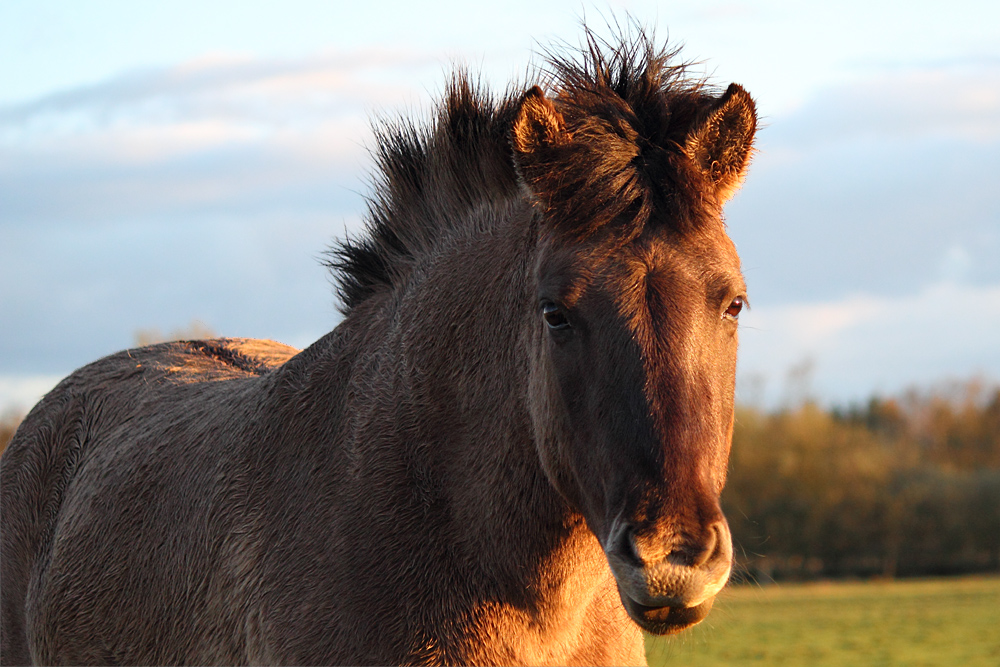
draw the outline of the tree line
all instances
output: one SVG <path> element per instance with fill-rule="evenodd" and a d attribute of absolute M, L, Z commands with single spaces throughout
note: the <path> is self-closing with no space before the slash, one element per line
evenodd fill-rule
<path fill-rule="evenodd" d="M 947 390 L 913 391 L 893 398 L 872 398 L 866 404 L 825 410 L 813 402 L 771 412 L 744 406 L 737 409 L 729 476 L 722 503 L 732 529 L 738 564 L 736 577 L 757 580 L 858 576 L 912 576 L 1000 570 L 1000 388 L 969 382 Z M 0 452 L 12 437 L 20 417 L 10 413 L 0 418 Z"/>
<path fill-rule="evenodd" d="M 769 413 L 745 407 L 738 409 L 728 483 L 722 501 L 732 529 L 741 574 L 755 580 L 858 576 L 912 576 L 1000 570 L 1000 389 L 971 382 L 945 390 L 911 391 L 899 397 L 870 399 L 866 404 L 826 411 L 813 403 Z"/>

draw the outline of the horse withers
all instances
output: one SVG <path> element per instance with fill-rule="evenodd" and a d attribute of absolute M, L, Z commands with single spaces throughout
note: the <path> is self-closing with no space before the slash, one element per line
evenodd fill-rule
<path fill-rule="evenodd" d="M 2 658 L 4 663 L 121 664 L 201 663 L 398 664 L 643 663 L 642 631 L 671 634 L 702 620 L 730 575 L 731 537 L 719 505 L 731 442 L 738 317 L 746 296 L 737 255 L 720 213 L 746 171 L 756 126 L 755 104 L 739 85 L 720 92 L 692 78 L 644 36 L 607 46 L 589 36 L 582 55 L 552 58 L 545 85 L 496 99 L 457 74 L 431 126 L 418 128 L 404 121 L 379 127 L 376 152 L 380 168 L 364 235 L 331 251 L 345 317 L 340 325 L 302 353 L 274 342 L 227 339 L 168 343 L 121 352 L 80 369 L 63 381 L 29 413 L 0 462 L 2 530 Z"/>

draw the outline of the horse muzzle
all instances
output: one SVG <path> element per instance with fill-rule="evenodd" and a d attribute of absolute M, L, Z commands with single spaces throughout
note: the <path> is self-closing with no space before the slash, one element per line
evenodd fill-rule
<path fill-rule="evenodd" d="M 677 545 L 651 537 L 638 537 L 636 531 L 626 522 L 616 521 L 612 529 L 605 552 L 617 585 L 623 605 L 631 618 L 645 631 L 655 634 L 673 634 L 702 621 L 711 609 L 715 597 L 727 583 L 731 570 L 733 553 L 731 536 L 726 520 L 720 519 L 707 526 L 701 539 Z"/>

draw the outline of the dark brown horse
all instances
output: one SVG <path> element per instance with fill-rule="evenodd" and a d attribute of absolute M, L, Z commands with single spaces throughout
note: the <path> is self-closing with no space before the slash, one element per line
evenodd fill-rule
<path fill-rule="evenodd" d="M 370 205 L 367 233 L 333 251 L 346 318 L 335 330 L 301 353 L 274 342 L 231 339 L 171 343 L 120 352 L 76 371 L 44 398 L 25 420 L 2 459 L 2 654 L 4 663 L 414 663 L 642 663 L 642 632 L 674 633 L 703 619 L 729 575 L 733 555 L 729 530 L 719 507 L 732 431 L 737 321 L 746 290 L 720 211 L 744 174 L 756 125 L 754 103 L 738 85 L 713 93 L 642 37 L 611 47 L 591 42 L 579 58 L 553 59 L 547 96 L 538 86 L 498 101 L 456 77 L 432 127 L 417 130 L 405 122 L 381 130 L 377 150 L 382 175 Z"/>

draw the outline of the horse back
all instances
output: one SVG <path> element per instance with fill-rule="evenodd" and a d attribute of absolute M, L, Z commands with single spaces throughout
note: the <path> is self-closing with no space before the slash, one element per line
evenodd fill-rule
<path fill-rule="evenodd" d="M 62 626 L 91 622 L 102 613 L 115 614 L 113 609 L 88 608 L 88 595 L 98 608 L 102 603 L 101 590 L 88 590 L 88 586 L 121 586 L 125 595 L 148 596 L 155 582 L 129 581 L 128 561 L 151 549 L 171 549 L 186 538 L 175 530 L 183 516 L 194 519 L 193 525 L 205 528 L 219 492 L 211 490 L 223 474 L 220 457 L 239 443 L 226 441 L 227 434 L 245 433 L 272 371 L 297 353 L 296 349 L 267 340 L 220 339 L 166 343 L 117 353 L 75 371 L 47 395 L 25 419 L 0 460 L 0 580 L 0 624 L 3 664 L 25 664 L 33 661 L 78 662 L 115 662 L 129 658 L 108 645 L 102 655 L 67 652 L 52 642 Z M 159 545 L 128 544 L 126 535 L 136 535 L 129 522 L 153 525 L 166 542 Z M 212 582 L 166 582 L 192 599 L 203 594 Z M 104 531 L 101 539 L 113 550 L 83 554 L 82 564 L 73 565 L 69 553 L 93 548 L 95 534 Z M 178 553 L 175 558 L 208 558 L 213 547 L 198 553 Z M 170 473 L 174 459 L 184 460 L 183 473 Z M 220 662 L 239 657 L 215 653 Z M 105 597 L 104 604 L 115 605 L 115 596 Z"/>

